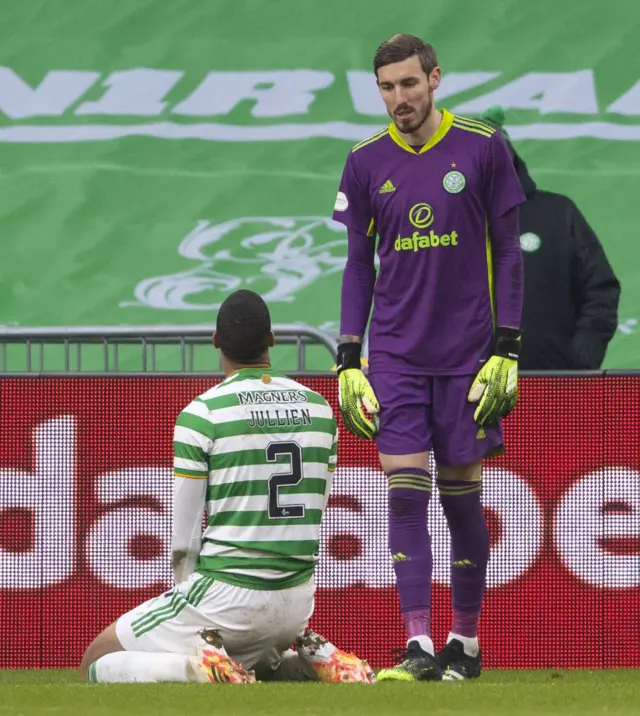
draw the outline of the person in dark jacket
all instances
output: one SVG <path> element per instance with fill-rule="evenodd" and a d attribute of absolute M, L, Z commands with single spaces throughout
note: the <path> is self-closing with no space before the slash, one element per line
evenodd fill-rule
<path fill-rule="evenodd" d="M 513 152 L 515 166 L 527 200 L 519 209 L 520 238 L 525 270 L 525 287 L 522 324 L 522 346 L 519 361 L 520 370 L 567 370 L 600 369 L 607 347 L 617 328 L 620 286 L 598 238 L 574 202 L 566 196 L 552 192 L 539 190 L 530 176 L 525 163 L 515 150 L 504 127 L 504 113 L 500 107 L 491 107 L 479 118 L 502 131 Z"/>

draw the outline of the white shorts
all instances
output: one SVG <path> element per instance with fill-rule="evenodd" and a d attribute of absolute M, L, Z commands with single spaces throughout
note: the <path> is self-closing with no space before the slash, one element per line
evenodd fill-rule
<path fill-rule="evenodd" d="M 119 618 L 116 623 L 116 634 L 123 648 L 128 651 L 165 652 L 195 655 L 204 644 L 200 632 L 207 629 L 217 629 L 229 656 L 247 668 L 251 668 L 261 659 L 273 664 L 280 660 L 282 654 L 305 629 L 314 609 L 315 584 L 313 580 L 289 589 L 264 591 L 252 590 L 223 583 L 196 573 L 169 591 L 140 605 Z"/>

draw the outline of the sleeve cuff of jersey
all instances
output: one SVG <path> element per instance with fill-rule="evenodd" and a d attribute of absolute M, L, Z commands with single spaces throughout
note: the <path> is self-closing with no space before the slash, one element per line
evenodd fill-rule
<path fill-rule="evenodd" d="M 174 470 L 174 477 L 177 477 L 193 479 L 205 479 L 209 477 L 209 472 L 194 471 L 181 469 L 182 470 Z"/>

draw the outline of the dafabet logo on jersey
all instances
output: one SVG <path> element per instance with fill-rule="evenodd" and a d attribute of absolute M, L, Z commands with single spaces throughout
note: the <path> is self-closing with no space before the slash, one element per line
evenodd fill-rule
<path fill-rule="evenodd" d="M 418 231 L 413 232 L 412 236 L 403 238 L 399 234 L 394 245 L 396 251 L 412 251 L 416 252 L 420 249 L 442 246 L 443 247 L 458 245 L 458 235 L 456 231 L 439 235 L 431 229 L 428 234 L 422 234 Z M 434 215 L 432 207 L 425 203 L 419 203 L 410 208 L 409 215 L 409 222 L 417 229 L 426 229 L 434 222 Z"/>

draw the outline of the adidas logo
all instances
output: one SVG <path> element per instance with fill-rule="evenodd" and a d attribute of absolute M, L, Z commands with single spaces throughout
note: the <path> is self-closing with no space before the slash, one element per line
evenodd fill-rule
<path fill-rule="evenodd" d="M 392 561 L 395 562 L 404 562 L 411 561 L 411 559 L 399 551 L 398 553 L 392 555 Z"/>
<path fill-rule="evenodd" d="M 463 560 L 454 561 L 452 562 L 452 566 L 456 568 L 471 568 L 476 567 L 475 563 L 474 563 L 468 559 L 461 559 Z"/>
<path fill-rule="evenodd" d="M 483 427 L 479 427 L 481 428 L 477 431 L 476 439 L 486 439 L 486 435 L 485 431 Z"/>
<path fill-rule="evenodd" d="M 389 180 L 387 180 L 380 189 L 379 192 L 380 194 L 394 192 L 396 189 L 392 182 Z"/>

